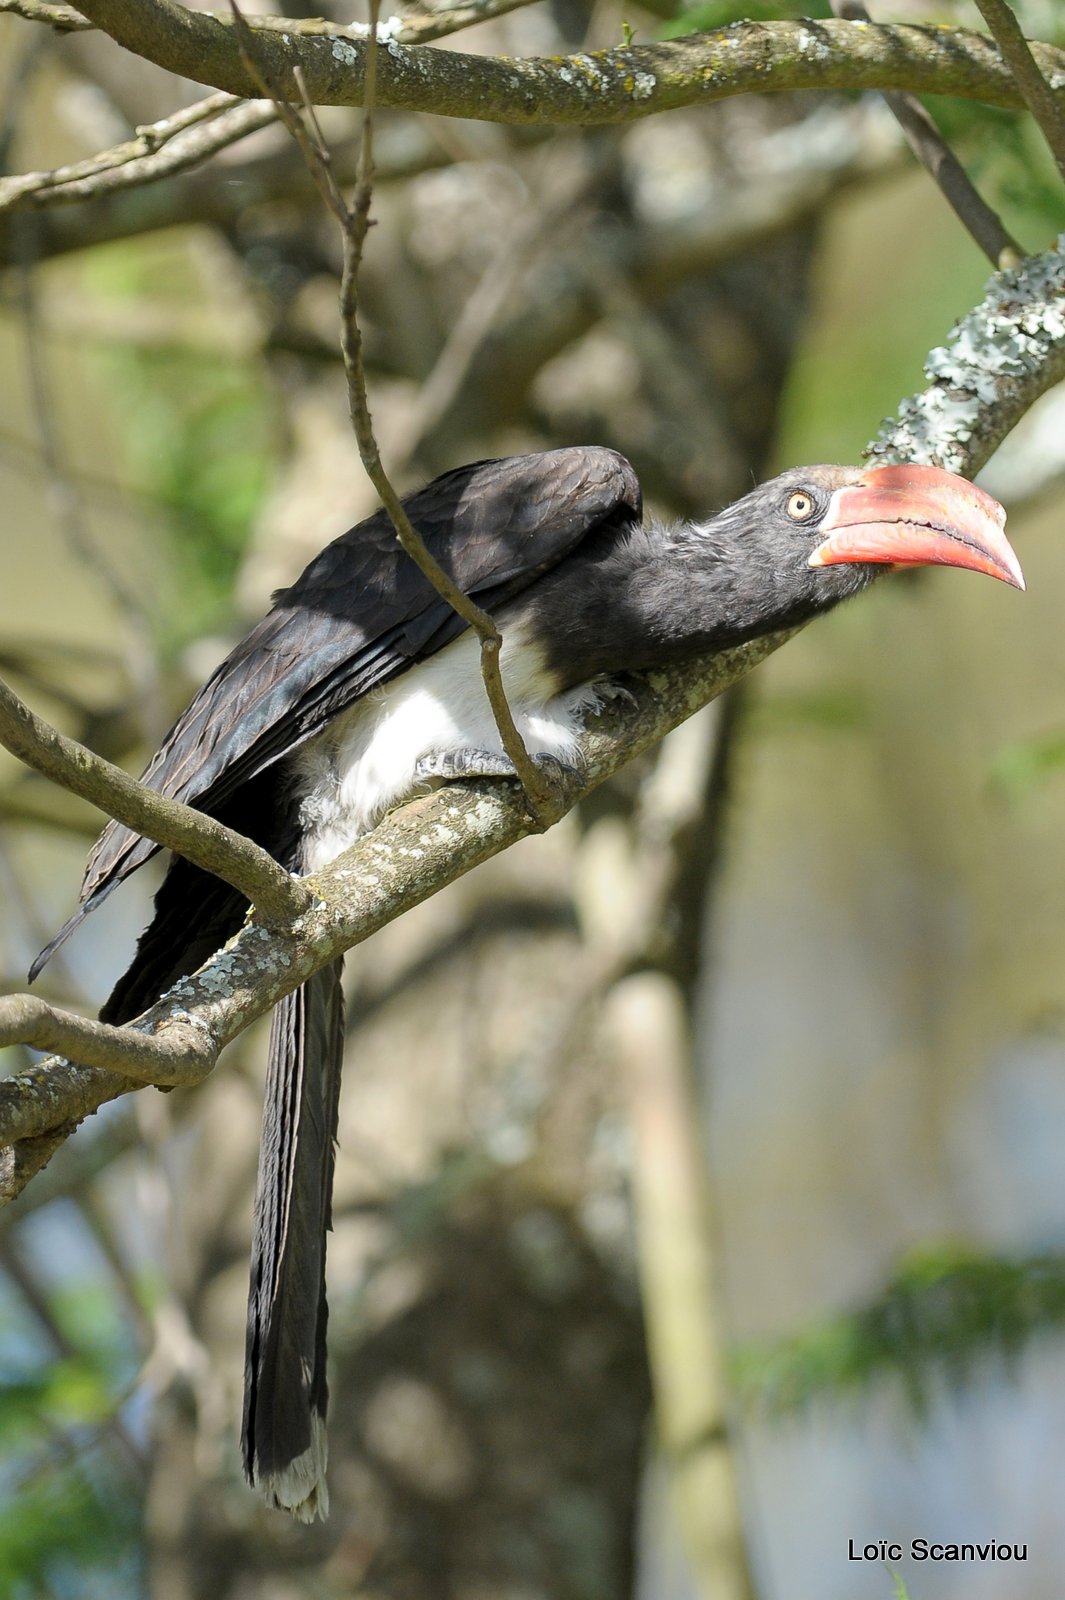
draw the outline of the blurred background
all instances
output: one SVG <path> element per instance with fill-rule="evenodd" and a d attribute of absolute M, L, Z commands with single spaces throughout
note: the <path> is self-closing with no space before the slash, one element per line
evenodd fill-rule
<path fill-rule="evenodd" d="M 1000 452 L 981 480 L 1006 502 L 1029 593 L 955 573 L 896 578 L 814 627 L 558 827 L 480 869 L 349 956 L 350 1018 L 331 1278 L 331 1521 L 306 1529 L 264 1509 L 241 1482 L 237 1447 L 246 1268 L 266 1032 L 246 1033 L 202 1090 L 136 1094 L 94 1116 L 0 1221 L 0 1593 L 26 1599 L 381 1596 L 381 1600 L 872 1600 L 901 1592 L 884 1562 L 850 1562 L 847 1542 L 996 1540 L 1028 1547 L 1023 1566 L 894 1563 L 914 1600 L 1058 1599 L 1065 1565 L 1065 998 L 1065 742 L 1061 519 L 1065 398 L 1052 392 Z M 707 515 L 778 466 L 854 459 L 982 288 L 988 269 L 873 99 L 835 94 L 739 100 L 608 131 L 551 133 L 384 113 L 362 301 L 374 412 L 386 465 L 403 488 L 476 457 L 595 440 L 629 455 L 657 512 Z M 37 711 L 135 771 L 198 683 L 313 552 L 374 507 L 350 434 L 336 327 L 338 241 L 298 155 L 275 125 L 164 182 L 0 216 L 1 668 Z M 200 95 L 90 33 L 66 35 L 0 17 L 1 145 L 8 172 L 53 168 L 113 145 Z M 0 972 L 10 989 L 71 907 L 99 816 L 0 755 Z M 1064 197 L 1027 119 L 952 103 L 934 108 L 972 172 L 1026 249 L 1040 249 L 1065 225 Z M 547 55 L 713 27 L 748 8 L 553 0 L 470 31 L 457 48 Z M 40 981 L 47 997 L 93 1013 L 127 962 L 154 887 L 150 868 L 104 906 Z M 322 113 L 341 177 L 353 173 L 357 115 Z M 976 22 L 968 8 L 909 4 L 893 18 Z M 1051 40 L 1061 12 L 1035 2 L 1018 8 L 1033 35 Z"/>

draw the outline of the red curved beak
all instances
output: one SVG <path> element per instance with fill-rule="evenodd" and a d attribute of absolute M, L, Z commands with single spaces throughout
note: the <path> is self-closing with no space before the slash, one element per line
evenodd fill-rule
<path fill-rule="evenodd" d="M 846 562 L 888 563 L 901 566 L 942 564 L 986 573 L 1024 591 L 1025 583 L 1020 564 L 1003 531 L 1005 511 L 990 495 L 960 477 L 934 467 L 915 465 L 892 465 L 866 469 L 859 483 L 835 490 L 820 531 L 827 535 L 808 560 L 811 567 Z"/>

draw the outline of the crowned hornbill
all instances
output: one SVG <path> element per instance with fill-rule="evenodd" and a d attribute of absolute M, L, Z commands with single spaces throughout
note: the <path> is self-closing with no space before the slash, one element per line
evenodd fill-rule
<path fill-rule="evenodd" d="M 703 523 L 643 522 L 640 486 L 629 463 L 607 448 L 574 448 L 465 466 L 440 477 L 405 502 L 411 520 L 457 585 L 497 618 L 503 633 L 502 672 L 516 723 L 533 755 L 574 764 L 582 711 L 595 701 L 595 680 L 685 659 L 802 622 L 864 588 L 883 565 L 943 564 L 974 569 L 1024 587 L 1019 565 L 1002 532 L 1003 512 L 987 494 L 940 470 L 918 466 L 789 470 Z M 482 687 L 476 639 L 397 545 L 389 518 L 380 511 L 326 547 L 216 671 L 172 729 L 145 772 L 145 782 L 236 827 L 298 873 L 315 872 L 420 785 L 458 777 L 512 775 Z M 278 1003 L 273 1017 L 254 1225 L 243 1430 L 245 1474 L 273 1502 L 307 1521 L 326 1513 L 324 1251 L 329 1218 L 343 1030 L 339 961 Z M 248 907 L 237 890 L 175 857 L 156 897 L 154 918 L 101 1015 L 114 1024 L 133 1018 L 238 931 Z M 39 959 L 34 974 L 75 925 L 158 847 L 111 821 L 90 855 L 79 909 Z"/>

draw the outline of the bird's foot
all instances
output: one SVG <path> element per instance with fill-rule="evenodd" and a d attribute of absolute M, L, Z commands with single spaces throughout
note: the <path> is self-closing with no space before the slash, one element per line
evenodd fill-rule
<path fill-rule="evenodd" d="M 501 752 L 467 748 L 431 752 L 421 758 L 415 767 L 415 780 L 421 783 L 435 783 L 498 777 L 521 779 L 509 757 Z M 564 798 L 566 785 L 575 775 L 575 768 L 546 752 L 532 754 L 531 759 L 541 780 L 536 795 L 525 790 L 525 798 L 531 814 L 541 829 L 548 827 L 567 810 Z"/>
<path fill-rule="evenodd" d="M 415 777 L 419 782 L 440 781 L 444 782 L 487 777 L 516 777 L 515 768 L 509 758 L 501 752 L 467 748 L 433 751 L 419 759 L 415 769 Z"/>

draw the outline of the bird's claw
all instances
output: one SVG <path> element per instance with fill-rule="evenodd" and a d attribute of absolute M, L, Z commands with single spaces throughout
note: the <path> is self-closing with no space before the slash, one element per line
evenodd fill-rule
<path fill-rule="evenodd" d="M 511 759 L 501 752 L 467 748 L 429 752 L 418 761 L 414 774 L 416 782 L 433 784 L 485 778 L 521 779 Z M 547 751 L 530 755 L 541 781 L 535 794 L 530 792 L 530 786 L 523 785 L 526 804 L 532 816 L 541 829 L 550 826 L 565 811 L 564 794 L 567 782 L 573 778 L 576 769 Z"/>
<path fill-rule="evenodd" d="M 459 747 L 458 749 L 431 751 L 419 760 L 415 768 L 415 779 L 419 782 L 441 781 L 445 782 L 488 777 L 516 777 L 514 765 L 504 753 Z"/>

